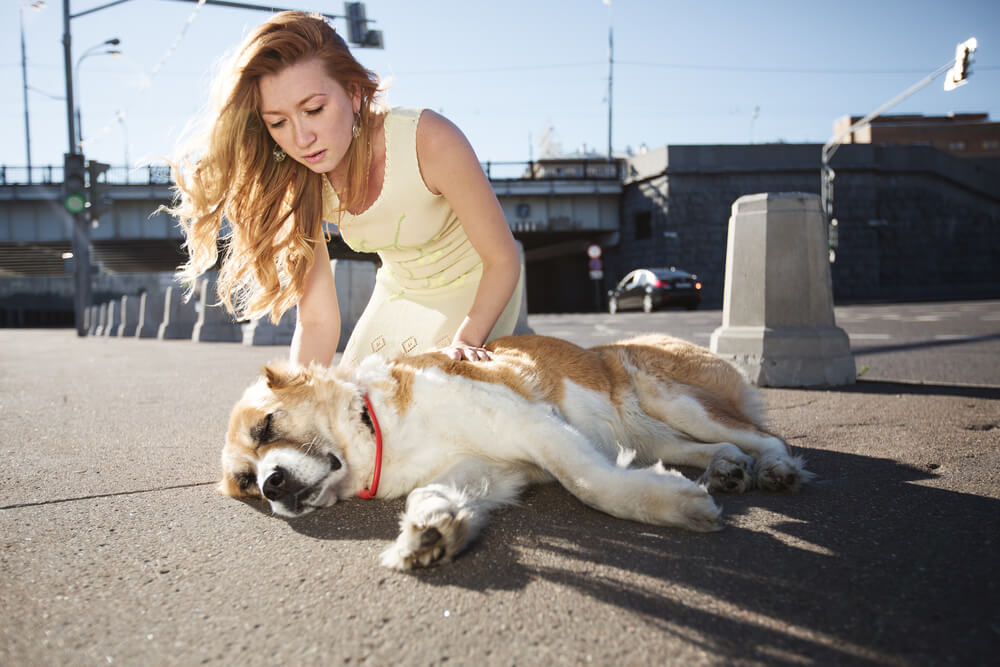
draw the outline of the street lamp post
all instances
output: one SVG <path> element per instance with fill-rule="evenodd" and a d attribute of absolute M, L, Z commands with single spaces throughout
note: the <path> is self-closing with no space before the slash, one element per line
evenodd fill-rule
<path fill-rule="evenodd" d="M 834 262 L 836 258 L 834 238 L 840 238 L 837 232 L 838 222 L 834 215 L 833 205 L 835 172 L 829 164 L 833 156 L 844 141 L 853 140 L 854 132 L 866 126 L 873 120 L 889 109 L 923 88 L 940 75 L 948 72 L 944 87 L 944 91 L 949 91 L 967 82 L 971 69 L 972 58 L 977 48 L 977 41 L 974 37 L 957 45 L 955 57 L 907 89 L 859 120 L 824 144 L 821 151 L 821 206 L 828 225 L 828 232 L 830 240 L 830 263 Z"/>
<path fill-rule="evenodd" d="M 76 131 L 77 135 L 76 144 L 78 152 L 83 152 L 82 146 L 83 140 L 80 94 L 80 68 L 82 63 L 86 58 L 97 55 L 105 55 L 120 56 L 122 52 L 117 49 L 105 48 L 111 46 L 118 46 L 120 43 L 120 39 L 116 37 L 107 40 L 86 50 L 77 60 L 74 67 L 75 105 Z M 102 47 L 106 50 L 99 51 Z"/>

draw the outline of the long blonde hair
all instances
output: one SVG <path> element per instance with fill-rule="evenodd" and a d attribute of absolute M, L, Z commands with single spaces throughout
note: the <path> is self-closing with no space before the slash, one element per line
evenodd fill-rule
<path fill-rule="evenodd" d="M 306 275 L 314 259 L 314 246 L 322 237 L 322 176 L 291 159 L 277 161 L 274 156 L 275 145 L 260 115 L 259 79 L 308 58 L 320 58 L 328 75 L 361 101 L 359 116 L 360 135 L 352 141 L 347 154 L 346 196 L 340 197 L 340 211 L 360 207 L 367 193 L 371 143 L 375 127 L 377 76 L 362 66 L 351 54 L 345 42 L 322 17 L 290 10 L 275 15 L 249 35 L 240 48 L 231 67 L 220 73 L 215 83 L 215 108 L 210 110 L 205 129 L 182 148 L 171 164 L 175 194 L 173 205 L 164 210 L 177 217 L 184 232 L 188 260 L 178 268 L 179 278 L 192 290 L 198 276 L 218 264 L 220 247 L 223 252 L 217 287 L 220 302 L 239 319 L 254 318 L 269 314 L 274 323 L 302 297 Z M 229 227 L 220 237 L 224 217 Z"/>

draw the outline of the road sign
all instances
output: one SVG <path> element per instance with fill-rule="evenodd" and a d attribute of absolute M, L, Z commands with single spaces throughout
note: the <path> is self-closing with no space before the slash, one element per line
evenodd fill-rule
<path fill-rule="evenodd" d="M 603 279 L 604 274 L 603 270 L 591 270 L 589 273 L 590 279 L 595 280 L 599 280 Z"/>
<path fill-rule="evenodd" d="M 587 251 L 588 256 L 592 259 L 596 259 L 600 258 L 602 254 L 602 250 L 600 246 L 596 244 L 592 244 L 588 246 Z"/>

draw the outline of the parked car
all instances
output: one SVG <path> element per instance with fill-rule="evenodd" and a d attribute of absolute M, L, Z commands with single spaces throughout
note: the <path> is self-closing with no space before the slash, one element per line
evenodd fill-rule
<path fill-rule="evenodd" d="M 650 268 L 636 269 L 625 276 L 614 289 L 608 291 L 608 312 L 613 314 L 621 310 L 640 308 L 648 313 L 662 307 L 673 306 L 682 306 L 689 310 L 694 310 L 700 305 L 702 284 L 695 275 L 675 267 L 667 268 Z"/>

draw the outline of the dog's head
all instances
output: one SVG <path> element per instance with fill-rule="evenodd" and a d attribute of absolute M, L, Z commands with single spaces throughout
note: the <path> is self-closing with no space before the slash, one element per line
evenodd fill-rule
<path fill-rule="evenodd" d="M 232 497 L 264 497 L 275 514 L 290 518 L 330 505 L 356 490 L 349 463 L 351 444 L 361 438 L 371 438 L 362 418 L 363 400 L 358 389 L 349 383 L 338 380 L 330 370 L 314 366 L 302 368 L 279 362 L 268 365 L 259 379 L 247 389 L 232 411 L 222 458 L 223 476 L 217 490 Z"/>

